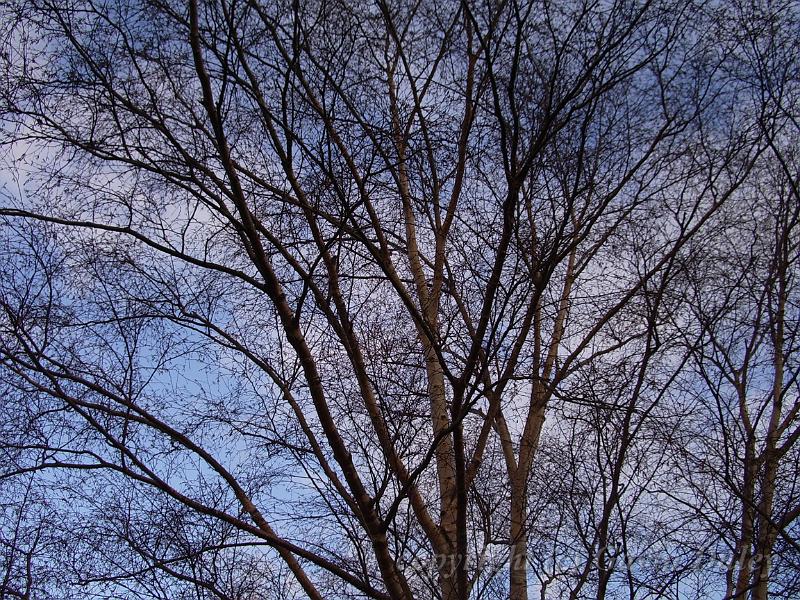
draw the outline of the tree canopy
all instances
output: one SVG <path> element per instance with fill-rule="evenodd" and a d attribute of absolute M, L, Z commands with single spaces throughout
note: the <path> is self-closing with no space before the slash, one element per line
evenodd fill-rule
<path fill-rule="evenodd" d="M 0 598 L 429 599 L 793 598 L 800 592 L 800 450 L 798 236 L 800 217 L 800 12 L 795 2 L 437 0 L 264 2 L 257 0 L 0 0 L 0 57 L 0 185 Z"/>

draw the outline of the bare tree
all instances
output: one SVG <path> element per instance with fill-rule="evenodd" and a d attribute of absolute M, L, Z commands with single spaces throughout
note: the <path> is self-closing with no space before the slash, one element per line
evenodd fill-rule
<path fill-rule="evenodd" d="M 699 431 L 683 462 L 703 488 L 709 484 L 702 473 L 716 481 L 709 488 L 725 490 L 718 499 L 700 489 L 698 496 L 711 505 L 702 512 L 710 518 L 719 536 L 727 543 L 729 563 L 726 597 L 767 598 L 770 563 L 783 558 L 775 554 L 777 538 L 783 536 L 788 560 L 795 561 L 796 542 L 790 528 L 796 517 L 796 442 L 798 434 L 797 411 L 797 303 L 796 297 L 798 200 L 795 183 L 788 179 L 780 160 L 773 159 L 748 191 L 746 208 L 738 203 L 722 235 L 715 237 L 715 249 L 708 248 L 707 261 L 696 269 L 697 280 L 693 290 L 698 332 L 692 343 L 695 368 L 707 391 L 701 395 L 710 423 L 698 418 Z"/>
<path fill-rule="evenodd" d="M 697 380 L 689 379 L 690 393 L 697 396 L 699 410 L 690 421 L 693 439 L 681 449 L 676 465 L 693 491 L 693 496 L 682 496 L 680 502 L 705 520 L 712 546 L 726 565 L 725 598 L 767 598 L 773 569 L 779 574 L 771 590 L 775 596 L 790 597 L 796 594 L 797 538 L 794 528 L 798 499 L 796 495 L 798 416 L 797 362 L 798 308 L 797 302 L 798 220 L 800 208 L 797 172 L 797 58 L 781 36 L 798 26 L 797 15 L 787 6 L 777 5 L 769 10 L 762 6 L 738 7 L 732 22 L 741 24 L 736 29 L 723 27 L 720 36 L 734 51 L 729 71 L 742 87 L 745 110 L 753 111 L 769 148 L 746 184 L 738 191 L 736 200 L 721 212 L 715 232 L 699 245 L 692 268 L 694 279 L 688 291 L 692 300 L 691 313 L 683 327 Z"/>
<path fill-rule="evenodd" d="M 671 397 L 688 356 L 702 352 L 667 315 L 689 314 L 705 337 L 745 306 L 725 304 L 708 327 L 702 310 L 685 309 L 694 255 L 703 240 L 715 245 L 728 206 L 756 184 L 765 155 L 779 156 L 792 181 L 794 148 L 756 112 L 738 110 L 743 91 L 729 82 L 737 54 L 717 44 L 716 27 L 735 6 L 706 7 L 682 0 L 635 3 L 308 2 L 68 3 L 13 0 L 5 4 L 2 102 L 7 162 L 25 181 L 6 190 L 2 208 L 5 267 L 0 285 L 0 380 L 7 390 L 3 480 L 31 477 L 60 491 L 64 533 L 91 519 L 86 535 L 71 537 L 71 581 L 99 595 L 242 597 L 272 593 L 273 597 L 529 598 L 532 569 L 544 598 L 551 575 L 570 597 L 664 594 L 692 561 L 656 569 L 663 586 L 610 560 L 662 535 L 663 528 L 635 515 L 659 495 L 680 403 Z M 543 546 L 557 555 L 574 544 L 586 557 L 586 570 L 561 578 L 541 568 Z M 797 518 L 786 512 L 787 522 L 757 526 L 766 551 Z M 553 506 L 564 537 L 543 535 L 542 506 Z M 780 358 L 790 350 L 783 324 L 773 347 Z M 573 480 L 553 496 L 559 463 Z M 104 543 L 118 550 L 102 561 Z"/>

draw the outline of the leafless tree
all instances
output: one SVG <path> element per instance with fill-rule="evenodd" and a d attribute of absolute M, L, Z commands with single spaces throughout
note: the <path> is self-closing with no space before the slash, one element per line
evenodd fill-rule
<path fill-rule="evenodd" d="M 798 376 L 798 223 L 799 213 L 797 145 L 800 133 L 796 107 L 798 59 L 781 37 L 798 26 L 797 16 L 783 6 L 768 12 L 761 6 L 740 7 L 738 28 L 720 35 L 735 51 L 730 71 L 748 93 L 744 97 L 763 131 L 768 150 L 734 201 L 721 212 L 714 233 L 699 245 L 692 267 L 693 281 L 687 291 L 691 298 L 691 314 L 683 319 L 683 332 L 692 355 L 694 379 L 688 378 L 687 391 L 697 399 L 697 411 L 690 422 L 691 440 L 686 440 L 675 462 L 694 494 L 680 495 L 680 503 L 702 518 L 714 551 L 726 566 L 725 597 L 765 599 L 770 591 L 778 597 L 793 597 L 797 592 L 798 545 L 796 540 L 797 498 Z"/>
<path fill-rule="evenodd" d="M 693 363 L 706 383 L 714 382 L 713 333 L 752 309 L 745 299 L 762 274 L 706 291 L 725 278 L 697 254 L 723 247 L 729 219 L 775 164 L 783 199 L 768 263 L 762 314 L 785 314 L 797 204 L 795 141 L 782 128 L 796 116 L 795 96 L 782 94 L 779 113 L 740 109 L 752 91 L 737 72 L 747 39 L 720 44 L 720 24 L 739 9 L 736 3 L 707 6 L 683 0 L 595 3 L 413 1 L 402 3 L 119 2 L 12 0 L 3 3 L 3 141 L 11 173 L 0 209 L 5 265 L 0 283 L 0 383 L 4 386 L 3 481 L 35 480 L 63 520 L 44 528 L 64 536 L 63 576 L 40 594 L 131 594 L 139 597 L 524 598 L 535 592 L 568 597 L 667 596 L 701 554 L 653 514 L 670 475 L 687 495 L 696 488 L 672 462 L 675 439 L 687 431 L 679 389 Z M 754 527 L 753 553 L 772 552 L 778 539 L 792 542 L 792 487 L 777 499 L 739 495 L 745 513 L 767 519 Z M 770 330 L 777 380 L 794 390 L 791 327 L 783 315 L 753 329 L 758 344 Z M 789 459 L 761 468 L 754 455 L 741 463 L 773 483 Z M 578 551 L 582 567 L 565 575 L 545 565 Z M 648 550 L 674 559 L 652 567 L 633 560 Z M 760 566 L 754 590 L 766 595 L 769 574 Z M 789 90 L 793 71 L 778 76 Z M 727 440 L 735 452 L 750 442 Z"/>

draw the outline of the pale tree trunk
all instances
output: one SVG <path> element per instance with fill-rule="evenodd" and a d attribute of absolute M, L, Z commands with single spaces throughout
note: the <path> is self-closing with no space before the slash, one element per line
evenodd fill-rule
<path fill-rule="evenodd" d="M 545 416 L 546 400 L 544 384 L 538 383 L 533 386 L 535 409 L 529 416 L 521 443 L 519 462 L 511 479 L 511 495 L 509 543 L 510 549 L 509 563 L 510 569 L 510 600 L 528 600 L 527 565 L 527 552 L 528 536 L 527 527 L 528 505 L 528 478 L 539 440 Z"/>
<path fill-rule="evenodd" d="M 763 497 L 759 507 L 758 521 L 759 525 L 759 532 L 754 563 L 752 600 L 766 600 L 768 596 L 768 591 L 771 562 L 771 557 L 777 533 L 771 521 L 778 461 L 773 458 L 774 456 L 771 452 L 766 462 L 763 483 Z"/>
<path fill-rule="evenodd" d="M 457 518 L 458 514 L 453 436 L 445 432 L 450 425 L 444 376 L 432 337 L 438 334 L 439 286 L 431 288 L 423 267 L 423 262 L 417 241 L 416 222 L 406 167 L 405 156 L 406 146 L 398 113 L 393 70 L 389 69 L 388 75 L 393 124 L 395 132 L 395 145 L 398 155 L 398 171 L 399 189 L 402 202 L 406 237 L 407 256 L 415 287 L 424 324 L 417 323 L 417 333 L 424 352 L 428 395 L 430 400 L 432 433 L 438 441 L 434 452 L 439 488 L 439 529 L 443 539 L 435 548 L 440 590 L 443 600 L 458 600 L 457 571 L 457 561 L 465 558 L 456 556 L 456 540 L 458 533 Z M 441 273 L 434 273 L 434 278 L 441 278 Z M 440 237 L 444 232 L 437 232 Z"/>
<path fill-rule="evenodd" d="M 515 469 L 509 464 L 511 491 L 509 555 L 510 575 L 510 600 L 528 600 L 527 565 L 527 550 L 528 538 L 527 527 L 528 505 L 527 501 L 528 481 L 544 423 L 547 405 L 550 395 L 549 382 L 552 374 L 557 371 L 556 362 L 559 346 L 564 333 L 569 312 L 569 299 L 574 278 L 576 254 L 574 248 L 569 256 L 563 288 L 560 297 L 559 308 L 553 328 L 545 359 L 542 364 L 541 357 L 542 339 L 541 316 L 538 304 L 534 318 L 534 330 L 536 353 L 534 379 L 532 383 L 530 404 L 519 446 L 519 460 Z M 543 365 L 539 373 L 538 365 Z"/>
<path fill-rule="evenodd" d="M 528 533 L 526 524 L 528 504 L 527 499 L 527 478 L 524 473 L 520 476 L 515 477 L 511 489 L 510 540 L 510 557 L 509 561 L 510 571 L 510 600 L 527 600 L 528 596 L 527 571 L 527 555 Z"/>
<path fill-rule="evenodd" d="M 439 583 L 443 600 L 458 600 L 457 571 L 456 541 L 458 532 L 457 521 L 458 514 L 453 441 L 451 435 L 445 434 L 441 439 L 435 450 L 435 461 L 439 486 L 439 514 L 440 530 L 444 539 L 444 547 L 439 549 L 436 559 L 439 575 Z M 432 423 L 434 436 L 441 436 L 449 425 L 443 375 L 441 367 L 430 346 L 426 343 L 428 385 L 431 407 Z M 421 335 L 424 345 L 426 339 Z"/>
<path fill-rule="evenodd" d="M 435 459 L 440 492 L 439 507 L 440 529 L 445 541 L 445 547 L 439 550 L 437 558 L 440 586 L 443 600 L 458 600 L 457 577 L 457 565 L 455 561 L 462 557 L 456 557 L 456 541 L 458 532 L 457 521 L 458 512 L 454 463 L 454 450 L 451 435 L 445 435 L 435 450 Z M 434 435 L 440 435 L 449 425 L 446 409 L 446 399 L 440 366 L 436 360 L 435 365 L 429 372 L 432 414 Z"/>
<path fill-rule="evenodd" d="M 771 557 L 777 532 L 772 520 L 779 458 L 777 449 L 780 432 L 783 403 L 784 352 L 783 335 L 784 301 L 783 301 L 785 290 L 781 285 L 774 335 L 774 368 L 772 398 L 772 411 L 763 458 L 763 473 L 761 479 L 761 501 L 758 508 L 758 535 L 756 550 L 758 560 L 754 567 L 752 600 L 766 600 L 768 593 Z"/>
<path fill-rule="evenodd" d="M 776 309 L 771 316 L 771 335 L 773 344 L 774 368 L 771 396 L 771 413 L 764 448 L 758 457 L 757 464 L 761 466 L 761 472 L 759 478 L 759 500 L 755 509 L 755 496 L 754 492 L 756 473 L 750 463 L 745 470 L 752 480 L 749 498 L 754 499 L 746 509 L 749 514 L 745 524 L 749 525 L 751 541 L 747 546 L 748 553 L 752 545 L 754 552 L 748 556 L 748 561 L 742 566 L 737 583 L 737 598 L 744 598 L 748 591 L 752 600 L 767 600 L 772 554 L 777 534 L 777 530 L 773 522 L 773 511 L 779 461 L 778 443 L 782 430 L 784 362 L 784 318 L 786 287 L 785 271 L 779 263 L 779 285 Z"/>
<path fill-rule="evenodd" d="M 759 561 L 755 566 L 752 600 L 766 600 L 768 592 L 771 558 L 777 533 L 773 520 L 773 512 L 779 457 L 778 443 L 782 430 L 782 424 L 785 358 L 784 360 L 784 327 L 787 279 L 786 266 L 781 257 L 778 262 L 778 293 L 776 310 L 773 317 L 772 338 L 774 349 L 774 370 L 772 386 L 772 397 L 771 416 L 766 441 L 766 447 L 763 454 L 763 474 L 761 480 L 761 500 L 758 513 L 758 537 L 756 549 Z M 785 232 L 779 241 L 778 256 L 783 256 L 782 248 L 787 242 Z"/>
<path fill-rule="evenodd" d="M 745 474 L 742 495 L 742 519 L 739 538 L 733 558 L 738 568 L 736 572 L 735 585 L 731 579 L 733 589 L 729 589 L 727 596 L 738 600 L 742 600 L 746 597 L 750 584 L 750 564 L 752 556 L 752 548 L 754 529 L 754 519 L 752 507 L 754 498 L 754 484 L 752 470 L 752 453 L 749 446 L 745 456 Z"/>

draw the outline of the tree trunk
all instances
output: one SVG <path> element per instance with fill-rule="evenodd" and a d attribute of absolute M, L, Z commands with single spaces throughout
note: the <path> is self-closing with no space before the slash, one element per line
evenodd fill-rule
<path fill-rule="evenodd" d="M 510 549 L 509 565 L 510 569 L 510 600 L 528 600 L 527 572 L 527 548 L 528 536 L 526 519 L 527 513 L 527 473 L 519 469 L 512 484 L 511 496 Z"/>

